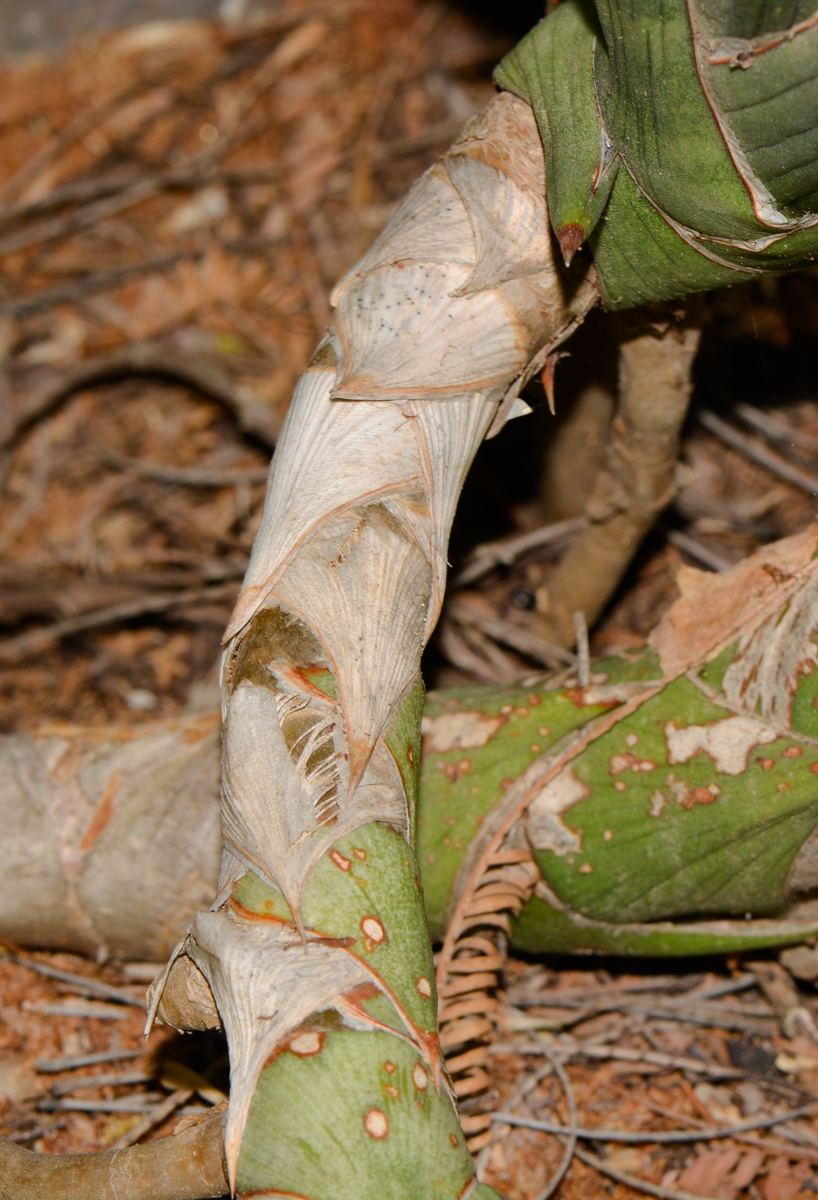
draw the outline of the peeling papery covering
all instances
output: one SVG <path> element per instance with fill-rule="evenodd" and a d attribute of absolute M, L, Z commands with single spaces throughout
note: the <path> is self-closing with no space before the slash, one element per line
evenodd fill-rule
<path fill-rule="evenodd" d="M 797 688 L 800 676 L 818 669 L 818 647 L 812 637 L 818 629 L 818 572 L 812 571 L 799 585 L 783 613 L 775 613 L 742 638 L 724 679 L 724 688 L 727 699 L 749 711 L 757 712 L 781 728 L 790 728 L 793 696 Z"/>
<path fill-rule="evenodd" d="M 359 787 L 348 796 L 348 770 L 343 753 L 344 737 L 333 706 L 327 705 L 326 724 L 313 727 L 330 742 L 330 752 L 323 762 L 329 768 L 321 772 L 317 780 L 303 769 L 318 738 L 306 739 L 295 762 L 282 733 L 280 715 L 282 700 L 293 699 L 267 688 L 244 683 L 232 697 L 225 730 L 223 755 L 222 838 L 233 870 L 221 871 L 226 883 L 239 876 L 235 863 L 254 870 L 283 895 L 299 924 L 302 887 L 310 866 L 327 849 L 329 832 L 334 839 L 376 818 L 408 836 L 409 821 L 406 800 L 394 762 L 385 747 L 373 757 Z M 332 823 L 322 821 L 321 798 L 331 788 L 337 789 Z"/>
<path fill-rule="evenodd" d="M 234 920 L 225 913 L 206 913 L 195 917 L 188 953 L 209 981 L 229 1040 L 231 1084 L 225 1143 L 229 1182 L 235 1191 L 237 1161 L 242 1132 L 258 1078 L 268 1059 L 288 1033 L 293 1032 L 312 1013 L 334 1007 L 341 996 L 361 984 L 371 982 L 371 974 L 361 962 L 342 949 L 312 941 L 293 945 L 292 929 L 275 923 L 248 924 Z"/>
<path fill-rule="evenodd" d="M 459 289 L 459 295 L 469 295 L 547 269 L 551 262 L 551 243 L 544 191 L 539 193 L 522 188 L 503 172 L 484 163 L 460 156 L 451 156 L 446 164 L 449 175 L 466 209 L 474 232 L 476 252 L 476 265 L 471 275 Z"/>
<path fill-rule="evenodd" d="M 350 790 L 360 781 L 376 742 L 397 702 L 417 675 L 431 585 L 431 565 L 413 538 L 408 538 L 382 506 L 368 506 L 325 524 L 279 582 L 273 594 L 294 611 L 301 610 L 326 649 L 338 684 L 348 740 Z"/>
<path fill-rule="evenodd" d="M 331 296 L 332 306 L 337 308 L 348 289 L 355 283 L 376 269 L 401 263 L 418 262 L 449 264 L 457 263 L 474 268 L 476 261 L 475 243 L 468 215 L 443 164 L 436 164 L 417 180 L 385 229 L 370 248 L 336 286 Z"/>
<path fill-rule="evenodd" d="M 377 496 L 415 487 L 423 480 L 422 466 L 411 430 L 398 407 L 379 404 L 340 405 L 331 402 L 328 396 L 335 380 L 335 369 L 309 369 L 298 382 L 277 449 L 260 528 L 255 540 L 243 590 L 225 637 L 230 638 L 251 618 L 301 544 L 317 525 L 350 507 Z"/>
<path fill-rule="evenodd" d="M 531 160 L 537 136 L 533 113 L 524 103 L 505 95 L 465 131 L 452 155 L 419 180 L 377 242 L 336 288 L 331 327 L 296 389 L 271 470 L 264 510 L 241 595 L 227 633 L 223 675 L 225 721 L 222 814 L 224 857 L 216 909 L 224 908 L 246 868 L 287 900 L 295 924 L 274 928 L 234 906 L 196 919 L 185 950 L 209 981 L 230 1042 L 232 1082 L 227 1141 L 231 1180 L 258 1073 L 291 1030 L 324 1007 L 334 1007 L 347 1024 L 379 1025 L 343 995 L 372 974 L 338 945 L 312 943 L 301 919 L 301 895 L 312 868 L 339 839 L 365 825 L 390 826 L 408 843 L 413 824 L 408 794 L 419 741 L 419 659 L 441 609 L 451 522 L 466 473 L 508 387 L 539 349 L 564 333 L 595 300 L 594 286 L 568 288 L 555 267 L 545 216 L 542 173 Z M 400 856 L 402 939 L 423 909 L 409 846 Z M 426 991 L 418 991 L 417 973 L 389 998 L 399 1015 L 433 1002 L 423 966 Z M 351 940 L 364 934 L 365 954 L 389 954 L 398 949 L 367 932 L 382 926 L 369 915 L 348 930 Z M 389 1033 L 438 1051 L 430 1008 L 422 1037 L 411 1029 Z M 345 850 L 350 887 L 365 888 L 354 872 L 360 847 Z"/>

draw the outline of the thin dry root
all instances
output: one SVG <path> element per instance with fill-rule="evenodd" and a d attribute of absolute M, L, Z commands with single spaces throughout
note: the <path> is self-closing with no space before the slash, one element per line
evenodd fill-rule
<path fill-rule="evenodd" d="M 616 418 L 611 425 L 606 460 L 585 510 L 590 523 L 559 564 L 547 586 L 538 592 L 537 633 L 551 642 L 569 646 L 574 640 L 573 613 L 580 611 L 592 626 L 613 594 L 641 542 L 674 495 L 674 470 L 678 454 L 680 432 L 687 413 L 692 386 L 691 370 L 701 334 L 697 321 L 687 318 L 683 324 L 662 328 L 642 320 L 639 326 L 626 328 L 619 350 L 619 392 Z"/>

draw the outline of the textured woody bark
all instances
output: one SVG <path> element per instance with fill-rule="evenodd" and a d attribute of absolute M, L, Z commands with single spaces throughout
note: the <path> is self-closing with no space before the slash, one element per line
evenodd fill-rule
<path fill-rule="evenodd" d="M 222 811 L 223 852 L 218 894 L 209 913 L 200 913 L 154 991 L 154 1010 L 171 1023 L 197 1027 L 220 1020 L 231 1047 L 231 1088 L 225 1143 L 230 1185 L 244 1192 L 339 1198 L 349 1196 L 490 1195 L 476 1180 L 442 1064 L 437 1033 L 433 971 L 414 847 L 415 799 L 422 697 L 419 658 L 441 608 L 449 527 L 465 473 L 506 392 L 537 350 L 563 336 L 597 299 L 596 285 L 586 269 L 570 274 L 554 263 L 545 212 L 543 162 L 529 107 L 506 95 L 470 124 L 447 156 L 417 183 L 382 236 L 335 290 L 333 323 L 296 391 L 274 461 L 265 509 L 241 597 L 228 632 L 223 669 L 224 723 Z"/>
<path fill-rule="evenodd" d="M 547 586 L 539 591 L 537 629 L 546 640 L 563 645 L 574 643 L 573 613 L 581 610 L 590 626 L 599 618 L 643 539 L 674 495 L 674 472 L 678 456 L 680 432 L 687 413 L 692 387 L 691 368 L 698 346 L 700 331 L 694 319 L 660 333 L 647 315 L 637 322 L 621 320 L 622 338 L 619 349 L 619 381 L 617 411 L 609 435 L 606 464 L 598 476 L 585 512 L 590 523 L 562 558 Z"/>

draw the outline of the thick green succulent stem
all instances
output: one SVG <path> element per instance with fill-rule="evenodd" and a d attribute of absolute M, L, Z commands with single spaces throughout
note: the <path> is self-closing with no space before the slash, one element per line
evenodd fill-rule
<path fill-rule="evenodd" d="M 711 0 L 639 0 L 627 5 L 615 0 L 565 0 L 502 61 L 495 76 L 501 85 L 533 104 L 545 149 L 550 218 L 567 258 L 588 238 L 596 264 L 606 305 L 626 309 L 650 301 L 671 299 L 772 271 L 790 270 L 811 261 L 818 251 L 818 24 L 813 0 L 789 6 L 787 19 L 773 0 L 759 4 L 715 3 Z"/>

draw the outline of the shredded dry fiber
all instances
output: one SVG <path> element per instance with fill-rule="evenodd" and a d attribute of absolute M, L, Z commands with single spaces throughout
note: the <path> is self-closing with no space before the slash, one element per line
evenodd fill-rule
<path fill-rule="evenodd" d="M 345 928 L 342 901 L 333 902 L 333 920 L 318 918 L 318 894 L 338 887 L 351 861 L 351 839 L 397 837 L 407 866 L 414 861 L 412 848 L 420 702 L 419 657 L 441 610 L 450 524 L 465 474 L 505 395 L 539 349 L 561 339 L 597 299 L 593 275 L 555 265 L 545 210 L 543 161 L 530 108 L 511 96 L 501 96 L 469 124 L 451 151 L 416 183 L 383 235 L 334 291 L 334 321 L 296 390 L 273 465 L 262 522 L 224 657 L 223 854 L 219 893 L 210 913 L 199 915 L 154 996 L 162 1018 L 184 1027 L 223 1023 L 231 1048 L 231 1094 L 225 1146 L 231 1186 L 260 1187 L 257 1146 L 250 1109 L 262 1078 L 304 1031 L 388 1031 L 417 1054 L 417 1080 L 431 1079 L 448 1105 L 435 1024 L 431 963 L 420 894 L 414 881 L 405 899 L 415 925 L 400 932 L 373 908 L 358 921 L 353 905 Z M 516 905 L 524 899 L 504 860 L 499 869 Z M 389 1122 L 383 1113 L 366 1128 L 372 1138 L 387 1137 Z M 282 1169 L 289 1191 L 301 1191 L 299 1167 Z M 382 948 L 402 940 L 403 949 L 392 966 Z M 369 851 L 372 876 L 385 864 Z"/>

